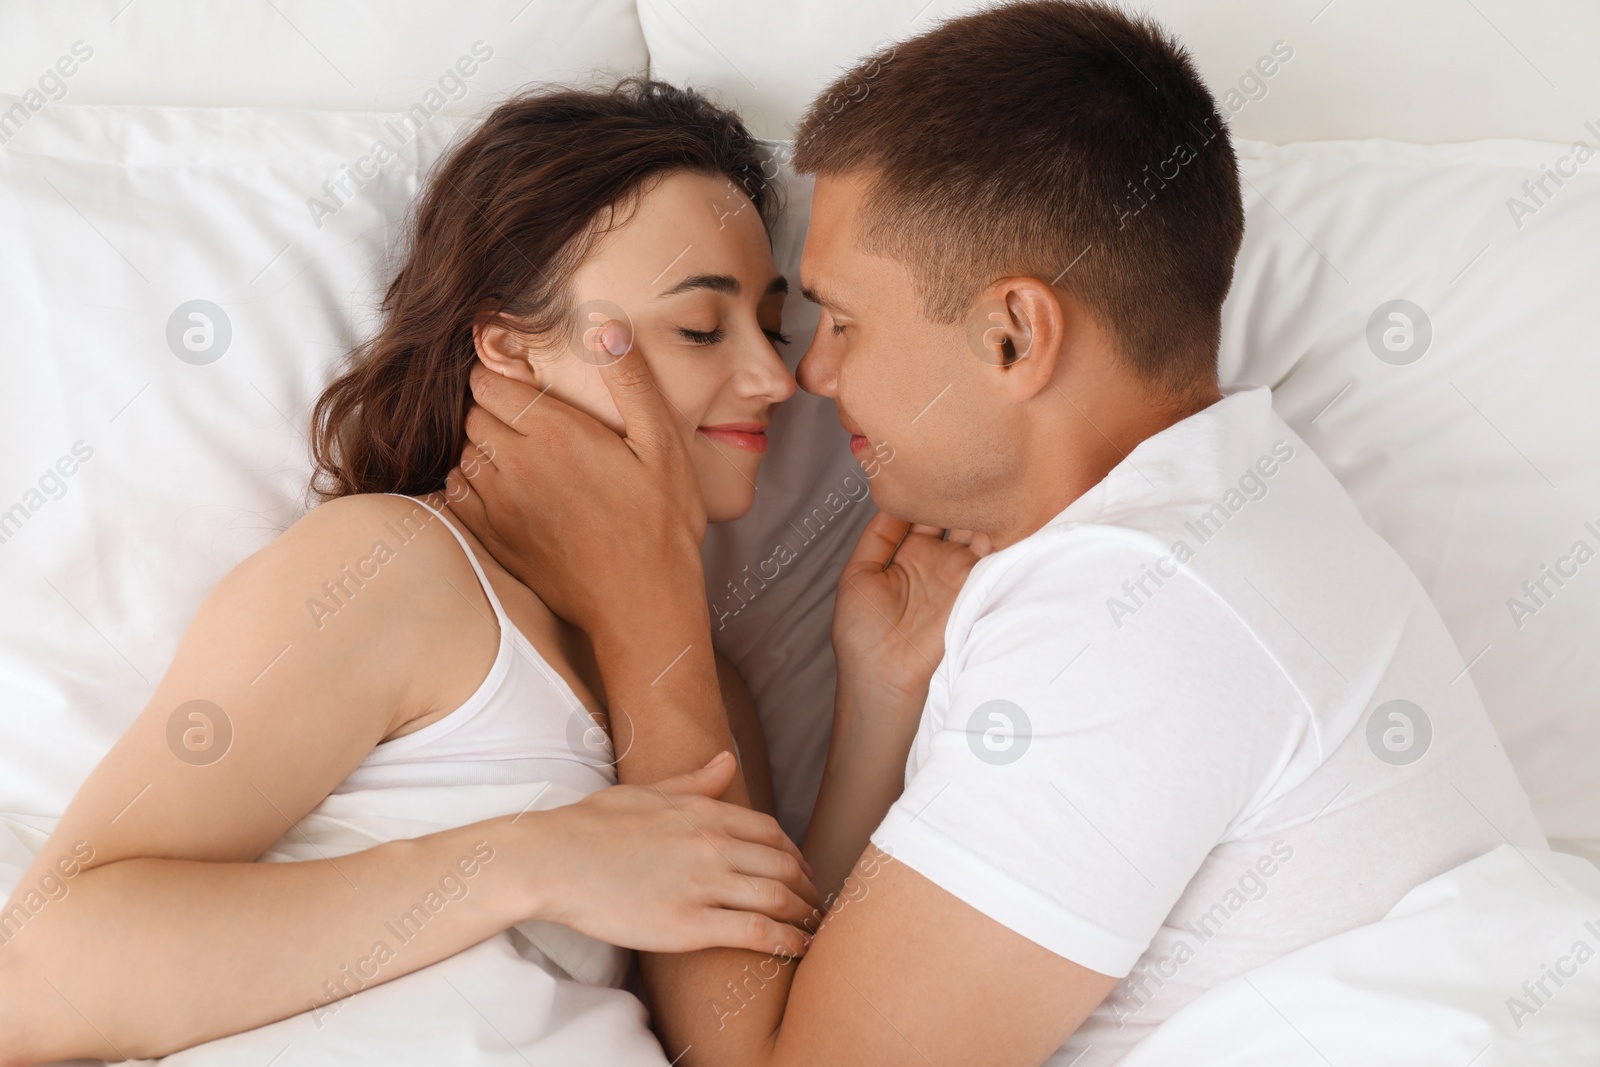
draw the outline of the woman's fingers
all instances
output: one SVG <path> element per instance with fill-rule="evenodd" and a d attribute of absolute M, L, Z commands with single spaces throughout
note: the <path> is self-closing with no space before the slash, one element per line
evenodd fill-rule
<path fill-rule="evenodd" d="M 813 907 L 822 906 L 823 900 L 805 871 L 806 863 L 799 849 L 770 816 L 734 805 L 718 803 L 718 808 L 709 814 L 685 810 L 697 832 L 703 833 L 722 859 L 740 873 L 769 878 L 786 884 Z"/>
<path fill-rule="evenodd" d="M 803 854 L 772 816 L 736 805 L 720 803 L 715 811 L 717 828 L 727 836 L 771 848 L 790 855 L 797 861 L 804 863 Z"/>
<path fill-rule="evenodd" d="M 774 920 L 758 913 L 737 910 L 711 909 L 705 914 L 704 921 L 706 943 L 712 945 L 745 949 L 765 954 L 799 957 L 804 955 L 811 939 L 806 933 L 792 925 Z"/>
<path fill-rule="evenodd" d="M 720 797 L 732 783 L 737 766 L 732 754 L 724 750 L 716 755 L 702 767 L 658 782 L 654 787 L 665 794 L 688 796 L 696 795 L 712 799 Z"/>
<path fill-rule="evenodd" d="M 782 886 L 803 902 L 809 910 L 823 907 L 824 899 L 792 855 L 762 846 L 730 840 L 723 851 L 736 874 L 755 879 L 763 879 Z M 774 917 L 790 918 L 786 915 Z"/>
<path fill-rule="evenodd" d="M 716 904 L 725 908 L 756 913 L 778 921 L 792 924 L 804 922 L 819 910 L 819 905 L 805 901 L 781 882 L 763 878 L 756 878 L 730 871 L 714 890 Z"/>

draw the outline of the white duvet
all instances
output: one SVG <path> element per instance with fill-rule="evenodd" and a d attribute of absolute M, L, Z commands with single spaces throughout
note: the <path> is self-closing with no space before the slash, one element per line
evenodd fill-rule
<path fill-rule="evenodd" d="M 1122 1061 L 1119 1067 L 1508 1067 L 1600 1065 L 1600 870 L 1579 857 L 1506 845 L 1414 888 L 1383 920 L 1311 945 L 1215 988 L 1177 1013 Z M 649 1029 L 643 1004 L 620 987 L 628 967 L 627 953 L 550 923 L 525 923 L 447 960 L 322 1008 L 163 1058 L 166 1067 L 280 1067 L 357 1064 L 474 1067 L 585 1064 L 663 1067 L 667 1061 Z M 522 785 L 378 790 L 331 796 L 265 855 L 268 862 L 337 857 L 387 840 L 413 837 L 489 817 L 569 803 L 579 795 L 560 786 Z M 54 820 L 0 815 L 0 892 L 10 893 Z"/>
<path fill-rule="evenodd" d="M 387 1067 L 496 1067 L 593 1064 L 620 1067 L 665 1067 L 667 1060 L 648 1027 L 645 1009 L 636 997 L 621 988 L 629 967 L 629 953 L 551 923 L 526 922 L 441 962 L 292 1017 L 157 1060 L 129 1061 L 173 1067 L 332 1067 L 365 1063 Z M 501 815 L 557 807 L 581 798 L 575 790 L 548 783 L 369 790 L 330 796 L 263 856 L 269 863 L 338 857 L 390 840 L 415 837 Z M 56 820 L 0 815 L 0 895 L 9 895 Z M 444 907 L 470 906 L 470 887 L 465 897 Z"/>
<path fill-rule="evenodd" d="M 1306 947 L 1213 988 L 1177 1013 L 1119 1063 L 1119 1067 L 1591 1067 L 1600 1064 L 1600 871 L 1585 860 L 1558 852 L 1523 850 L 1504 845 L 1414 888 L 1381 920 Z"/>

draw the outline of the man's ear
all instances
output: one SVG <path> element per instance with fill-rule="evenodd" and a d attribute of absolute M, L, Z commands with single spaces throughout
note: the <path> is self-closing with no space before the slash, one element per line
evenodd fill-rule
<path fill-rule="evenodd" d="M 1025 400 L 1047 387 L 1052 382 L 1058 361 L 1063 358 L 1066 335 L 1066 312 L 1059 294 L 1048 283 L 1028 275 L 998 279 L 985 289 L 974 309 L 968 330 L 969 346 L 982 361 L 997 369 L 1001 376 L 1002 389 L 1015 400 Z"/>
<path fill-rule="evenodd" d="M 492 315 L 473 324 L 473 341 L 478 358 L 489 369 L 503 376 L 542 389 L 548 385 L 530 360 L 530 352 L 525 339 L 504 315 Z"/>

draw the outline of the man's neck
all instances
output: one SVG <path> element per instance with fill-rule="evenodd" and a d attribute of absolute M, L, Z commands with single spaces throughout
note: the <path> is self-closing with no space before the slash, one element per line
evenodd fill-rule
<path fill-rule="evenodd" d="M 1037 531 L 1100 482 L 1144 440 L 1209 407 L 1223 397 L 1213 383 L 1180 403 L 1167 402 L 1145 389 L 1113 391 L 1098 397 L 1069 395 L 1064 386 L 1058 390 L 1057 418 L 1043 426 L 1031 444 L 1030 455 L 1013 509 L 990 533 L 996 548 L 1008 547 Z"/>

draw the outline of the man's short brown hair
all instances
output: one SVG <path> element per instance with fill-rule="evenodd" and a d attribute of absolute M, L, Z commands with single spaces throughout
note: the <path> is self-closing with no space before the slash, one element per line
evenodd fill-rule
<path fill-rule="evenodd" d="M 965 316 L 984 285 L 1008 274 L 1040 277 L 1068 291 L 1111 333 L 1123 358 L 1145 381 L 1178 398 L 1215 382 L 1221 316 L 1244 226 L 1237 162 L 1222 116 L 1185 50 L 1156 24 L 1099 2 L 1022 0 L 945 22 L 929 32 L 880 52 L 844 75 L 811 106 L 797 133 L 795 164 L 803 172 L 831 175 L 860 171 L 874 176 L 863 208 L 863 247 L 909 264 L 928 315 L 951 324 Z"/>

